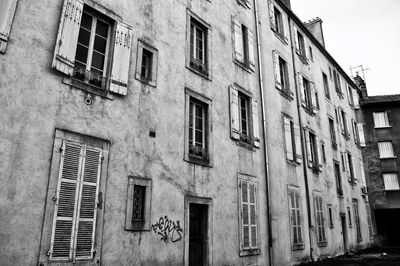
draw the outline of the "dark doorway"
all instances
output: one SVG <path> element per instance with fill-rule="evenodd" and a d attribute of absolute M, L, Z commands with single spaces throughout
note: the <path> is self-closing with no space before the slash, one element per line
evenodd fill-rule
<path fill-rule="evenodd" d="M 349 251 L 347 249 L 347 232 L 346 221 L 345 214 L 341 214 L 340 216 L 342 229 L 343 245 L 344 251 L 345 252 Z"/>
<path fill-rule="evenodd" d="M 190 203 L 189 237 L 189 266 L 202 266 L 207 264 L 207 231 L 208 207 L 207 205 Z"/>
<path fill-rule="evenodd" d="M 376 209 L 375 211 L 377 228 L 377 232 L 379 236 L 380 236 L 382 240 L 382 244 L 385 246 L 400 246 L 400 209 Z"/>

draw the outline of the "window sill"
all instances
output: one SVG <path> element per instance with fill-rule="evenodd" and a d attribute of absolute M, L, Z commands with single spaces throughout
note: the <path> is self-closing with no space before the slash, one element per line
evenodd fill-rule
<path fill-rule="evenodd" d="M 236 140 L 236 143 L 237 145 L 247 149 L 251 151 L 255 151 L 254 146 L 253 144 L 240 140 Z"/>
<path fill-rule="evenodd" d="M 292 246 L 292 251 L 297 251 L 304 250 L 304 246 L 305 248 L 304 244 L 297 244 Z"/>
<path fill-rule="evenodd" d="M 311 108 L 303 105 L 303 110 L 304 108 L 305 112 L 311 116 L 315 116 L 315 114 Z"/>
<path fill-rule="evenodd" d="M 288 100 L 291 101 L 294 99 L 292 91 L 289 89 L 284 88 L 280 89 L 280 92 L 281 96 L 282 96 Z"/>
<path fill-rule="evenodd" d="M 304 65 L 309 65 L 309 63 L 307 59 L 303 54 L 299 53 L 297 53 L 300 60 Z"/>
<path fill-rule="evenodd" d="M 186 155 L 184 159 L 186 162 L 195 164 L 207 167 L 212 167 L 212 166 L 209 159 L 201 158 L 190 155 Z"/>
<path fill-rule="evenodd" d="M 397 159 L 397 156 L 392 156 L 394 157 L 382 157 L 378 158 L 381 160 L 385 160 L 390 159 L 388 160 L 393 159 Z"/>
<path fill-rule="evenodd" d="M 81 90 L 86 91 L 92 94 L 97 95 L 101 97 L 113 100 L 114 98 L 109 91 L 105 90 L 102 90 L 96 87 L 92 86 L 88 84 L 72 78 L 70 77 L 64 77 L 63 82 L 63 83 L 68 85 L 74 88 L 80 89 Z"/>
<path fill-rule="evenodd" d="M 288 38 L 287 38 L 282 34 L 275 30 L 276 29 L 271 28 L 271 29 L 279 40 L 285 45 L 288 45 Z"/>
<path fill-rule="evenodd" d="M 382 129 L 391 128 L 390 124 L 389 126 L 381 126 L 379 127 L 375 126 L 374 129 Z"/>
<path fill-rule="evenodd" d="M 211 81 L 211 79 L 209 73 L 210 72 L 203 72 L 198 70 L 194 68 L 189 65 L 190 66 L 186 66 L 186 68 L 187 68 L 193 72 L 197 74 L 210 81 Z"/>
<path fill-rule="evenodd" d="M 137 74 L 135 78 L 141 82 L 153 87 L 156 87 L 157 83 L 156 84 L 156 80 L 148 79 L 143 78 L 138 75 Z"/>
<path fill-rule="evenodd" d="M 239 61 L 235 59 L 232 61 L 237 65 L 241 67 L 242 69 L 251 74 L 254 72 L 251 70 L 249 65 L 245 63 Z"/>
<path fill-rule="evenodd" d="M 243 257 L 244 256 L 249 256 L 260 255 L 261 253 L 260 249 L 258 248 L 254 249 L 247 249 L 241 250 L 239 256 Z"/>
<path fill-rule="evenodd" d="M 294 160 L 286 159 L 287 164 L 292 165 L 292 166 L 297 167 L 299 165 L 301 165 Z"/>
<path fill-rule="evenodd" d="M 323 247 L 327 247 L 327 242 L 321 242 L 317 244 L 317 246 L 323 248 Z"/>

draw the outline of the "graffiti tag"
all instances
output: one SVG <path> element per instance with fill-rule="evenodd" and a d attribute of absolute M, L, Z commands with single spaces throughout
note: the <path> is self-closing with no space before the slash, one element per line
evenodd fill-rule
<path fill-rule="evenodd" d="M 161 235 L 161 240 L 165 242 L 169 239 L 173 242 L 175 242 L 179 241 L 182 237 L 181 232 L 183 232 L 183 230 L 180 226 L 180 225 L 179 221 L 174 222 L 176 221 L 171 220 L 166 216 L 162 217 L 160 217 L 160 218 L 156 223 L 151 225 L 152 229 L 156 234 Z"/>

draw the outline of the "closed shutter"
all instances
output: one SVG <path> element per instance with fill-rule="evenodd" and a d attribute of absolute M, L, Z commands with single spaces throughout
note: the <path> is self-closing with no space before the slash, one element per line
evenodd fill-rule
<path fill-rule="evenodd" d="M 277 87 L 280 91 L 282 88 L 281 79 L 281 75 L 279 63 L 279 54 L 275 51 L 273 51 L 273 59 L 274 67 L 275 79 L 276 89 Z"/>
<path fill-rule="evenodd" d="M 294 160 L 293 147 L 292 133 L 291 126 L 291 122 L 288 118 L 284 117 L 283 116 L 284 128 L 285 143 L 286 151 L 286 158 L 291 161 L 293 161 Z"/>
<path fill-rule="evenodd" d="M 17 0 L 3 0 L 1 1 L 0 2 L 0 53 L 5 53 L 6 48 L 10 33 L 12 21 L 13 21 L 14 16 L 17 4 Z"/>
<path fill-rule="evenodd" d="M 275 17 L 274 6 L 272 2 L 270 1 L 268 2 L 269 8 L 269 13 L 270 21 L 270 25 L 271 29 L 274 29 L 272 30 L 277 31 L 276 27 L 277 27 L 276 23 L 275 22 Z"/>
<path fill-rule="evenodd" d="M 358 134 L 359 138 L 360 145 L 361 147 L 365 147 L 366 144 L 365 141 L 364 129 L 363 124 L 359 123 L 357 123 Z"/>
<path fill-rule="evenodd" d="M 394 154 L 392 142 L 388 141 L 390 142 L 378 142 L 378 146 L 379 154 L 380 158 L 390 158 L 394 157 Z"/>
<path fill-rule="evenodd" d="M 355 122 L 352 118 L 351 120 L 352 128 L 354 140 L 357 145 L 359 142 L 358 134 L 357 132 L 359 131 L 357 131 Z"/>
<path fill-rule="evenodd" d="M 73 74 L 76 50 L 80 25 L 83 9 L 84 4 L 82 0 L 65 0 L 62 12 L 55 46 L 55 50 L 52 65 L 52 67 L 60 71 L 65 74 L 69 75 Z"/>
<path fill-rule="evenodd" d="M 303 77 L 302 77 L 299 72 L 298 77 L 298 83 L 301 95 L 301 103 L 303 107 L 307 107 L 306 96 L 305 89 L 303 81 Z"/>
<path fill-rule="evenodd" d="M 318 168 L 321 173 L 323 168 L 322 147 L 322 143 L 320 142 L 318 136 L 316 139 L 316 145 L 318 146 L 317 151 L 318 155 L 317 153 L 318 161 Z"/>
<path fill-rule="evenodd" d="M 235 59 L 239 61 L 239 62 L 243 62 L 244 57 L 243 44 L 242 27 L 240 22 L 237 18 L 233 18 L 233 22 L 234 42 L 234 54 Z"/>
<path fill-rule="evenodd" d="M 63 144 L 60 165 L 58 185 L 56 199 L 55 210 L 51 240 L 50 255 L 50 260 L 69 260 L 72 258 L 72 254 L 74 241 L 74 230 L 76 217 L 76 213 L 79 191 L 79 180 L 83 155 L 83 149 L 81 145 L 78 145 L 64 142 Z"/>
<path fill-rule="evenodd" d="M 295 124 L 294 125 L 294 133 L 295 143 L 296 161 L 299 164 L 303 163 L 302 162 L 302 153 L 301 144 L 300 129 L 299 125 Z"/>
<path fill-rule="evenodd" d="M 347 84 L 346 83 L 347 90 L 347 94 L 349 103 L 352 107 L 354 105 L 353 98 L 352 88 Z"/>
<path fill-rule="evenodd" d="M 318 102 L 317 95 L 314 84 L 313 82 L 308 83 L 310 84 L 311 99 L 312 105 L 312 110 L 314 114 L 318 113 Z"/>
<path fill-rule="evenodd" d="M 253 98 L 252 99 L 252 108 L 253 128 L 254 146 L 256 147 L 260 147 L 260 137 L 259 126 L 258 111 L 258 107 L 257 100 Z"/>
<path fill-rule="evenodd" d="M 130 59 L 130 55 L 132 39 L 132 27 L 121 22 L 117 22 L 115 38 L 111 76 L 110 91 L 122 95 L 127 95 L 127 87 L 129 75 Z"/>
<path fill-rule="evenodd" d="M 257 191 L 256 184 L 252 182 L 240 181 L 241 187 L 240 185 L 241 193 L 241 209 L 242 215 L 241 219 L 242 231 L 242 240 L 241 242 L 243 249 L 252 249 L 257 248 L 258 245 L 257 236 Z"/>
<path fill-rule="evenodd" d="M 255 69 L 255 62 L 254 45 L 253 35 L 252 31 L 247 28 L 248 40 L 249 64 L 250 69 L 254 71 Z"/>
<path fill-rule="evenodd" d="M 238 140 L 240 139 L 240 134 L 239 115 L 238 95 L 238 91 L 232 86 L 229 87 L 230 97 L 230 112 L 231 138 Z"/>
<path fill-rule="evenodd" d="M 285 21 L 285 19 L 283 19 L 284 15 L 282 14 L 282 23 L 284 39 L 285 43 L 288 44 L 289 42 L 289 34 L 288 36 L 289 31 L 287 25 Z"/>
<path fill-rule="evenodd" d="M 294 205 L 295 213 L 295 225 L 297 237 L 296 236 L 297 241 L 296 243 L 297 245 L 301 245 L 303 243 L 302 238 L 301 222 L 300 203 L 300 194 L 297 192 L 294 193 L 294 197 L 295 207 Z"/>

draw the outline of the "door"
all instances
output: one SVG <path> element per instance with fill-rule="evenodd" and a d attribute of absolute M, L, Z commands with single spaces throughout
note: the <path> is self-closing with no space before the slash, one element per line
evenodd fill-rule
<path fill-rule="evenodd" d="M 344 252 L 347 252 L 347 233 L 346 220 L 344 215 L 342 215 L 340 216 L 341 220 L 342 232 L 343 242 Z"/>
<path fill-rule="evenodd" d="M 190 203 L 190 207 L 189 232 L 189 266 L 201 266 L 206 265 L 207 247 L 207 221 L 208 217 L 207 212 L 207 205 Z"/>

